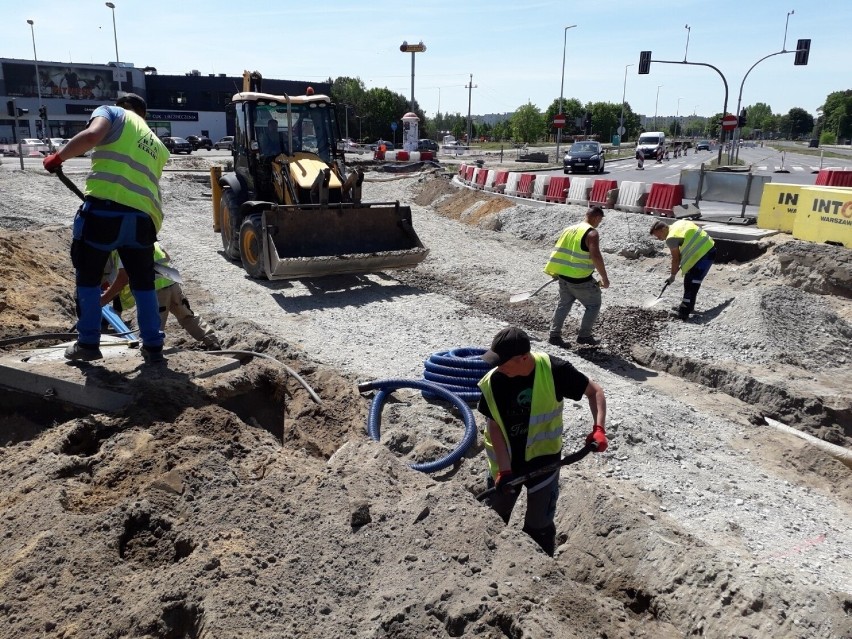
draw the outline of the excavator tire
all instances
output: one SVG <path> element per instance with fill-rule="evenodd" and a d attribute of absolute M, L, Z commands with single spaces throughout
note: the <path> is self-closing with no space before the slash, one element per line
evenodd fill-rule
<path fill-rule="evenodd" d="M 257 279 L 265 278 L 263 247 L 262 236 L 262 220 L 261 215 L 251 215 L 243 220 L 239 234 L 239 252 L 242 265 L 250 277 Z"/>
<path fill-rule="evenodd" d="M 223 247 L 226 257 L 232 260 L 240 260 L 239 241 L 239 236 L 240 232 L 239 223 L 239 202 L 231 189 L 223 188 L 220 204 L 220 229 Z"/>

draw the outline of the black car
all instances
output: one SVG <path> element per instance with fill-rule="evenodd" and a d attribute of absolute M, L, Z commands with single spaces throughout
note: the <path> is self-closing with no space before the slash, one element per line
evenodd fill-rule
<path fill-rule="evenodd" d="M 190 135 L 186 137 L 186 141 L 188 141 L 192 147 L 192 150 L 195 151 L 203 148 L 209 152 L 213 147 L 213 141 L 208 137 L 202 135 L 200 136 Z"/>
<path fill-rule="evenodd" d="M 573 143 L 564 156 L 564 173 L 567 174 L 580 170 L 587 171 L 592 171 L 596 173 L 603 173 L 605 165 L 604 150 L 601 144 L 595 141 L 582 141 Z"/>
<path fill-rule="evenodd" d="M 163 137 L 162 141 L 171 154 L 180 154 L 182 153 L 191 154 L 193 149 L 191 144 L 186 139 L 178 137 Z"/>
<path fill-rule="evenodd" d="M 427 151 L 438 152 L 439 148 L 437 143 L 433 140 L 429 139 L 420 139 L 418 142 L 418 151 Z"/>
<path fill-rule="evenodd" d="M 696 143 L 696 150 L 705 150 L 709 151 L 710 149 L 710 142 L 707 140 L 701 140 Z"/>

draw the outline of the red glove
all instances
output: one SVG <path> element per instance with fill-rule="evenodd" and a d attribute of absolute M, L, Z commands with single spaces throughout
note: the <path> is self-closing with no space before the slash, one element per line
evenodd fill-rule
<path fill-rule="evenodd" d="M 495 480 L 495 486 L 496 490 L 504 494 L 509 495 L 514 494 L 518 490 L 513 486 L 508 483 L 514 479 L 516 479 L 510 469 L 509 471 L 499 471 Z"/>
<path fill-rule="evenodd" d="M 51 173 L 55 173 L 60 167 L 63 162 L 63 160 L 57 153 L 53 153 L 44 158 L 43 165 L 46 170 Z"/>
<path fill-rule="evenodd" d="M 586 438 L 586 444 L 597 443 L 597 449 L 593 452 L 604 452 L 608 446 L 608 441 L 603 426 L 595 424 L 592 431 Z"/>

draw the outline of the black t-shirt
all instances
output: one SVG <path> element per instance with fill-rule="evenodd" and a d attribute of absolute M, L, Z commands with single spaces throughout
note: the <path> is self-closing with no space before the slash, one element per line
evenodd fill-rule
<path fill-rule="evenodd" d="M 510 377 L 495 371 L 491 377 L 491 384 L 496 404 L 509 438 L 509 447 L 512 452 L 512 472 L 517 475 L 526 473 L 559 460 L 560 454 L 538 457 L 528 462 L 524 460 L 530 415 L 535 371 L 526 376 Z M 566 361 L 549 355 L 556 394 L 558 400 L 567 398 L 575 401 L 582 398 L 589 382 L 588 378 Z M 493 418 L 484 396 L 479 400 L 478 411 L 488 418 Z"/>

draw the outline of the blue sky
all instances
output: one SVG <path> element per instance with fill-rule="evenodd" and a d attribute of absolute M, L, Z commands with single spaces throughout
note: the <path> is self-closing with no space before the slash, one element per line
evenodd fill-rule
<path fill-rule="evenodd" d="M 240 2 L 213 0 L 113 0 L 120 61 L 156 67 L 161 74 L 183 74 L 191 70 L 240 76 L 244 68 L 281 79 L 316 80 L 340 76 L 360 77 L 367 87 L 386 87 L 409 98 L 411 91 L 411 54 L 399 52 L 401 42 L 424 42 L 428 51 L 415 54 L 415 97 L 426 113 L 468 113 L 468 84 L 472 73 L 471 110 L 473 114 L 510 112 L 529 101 L 544 111 L 560 93 L 565 45 L 564 98 L 621 103 L 627 69 L 625 97 L 635 112 L 647 115 L 708 115 L 722 111 L 725 90 L 720 75 L 707 67 L 653 63 L 649 75 L 637 75 L 640 50 L 653 50 L 653 60 L 701 62 L 715 65 L 728 79 L 728 112 L 734 111 L 744 74 L 762 57 L 783 50 L 787 13 L 791 11 L 785 49 L 794 50 L 798 38 L 812 38 L 809 66 L 793 66 L 794 53 L 770 57 L 753 68 L 744 84 L 742 103 L 765 102 L 778 114 L 799 106 L 814 115 L 829 92 L 852 88 L 850 32 L 852 5 L 850 0 L 625 0 L 580 1 L 428 0 L 419 3 L 383 0 Z M 40 61 L 103 63 L 115 59 L 113 12 L 100 0 L 0 0 L 3 31 L 0 57 L 33 60 L 32 32 L 26 20 L 33 19 L 36 50 Z"/>

